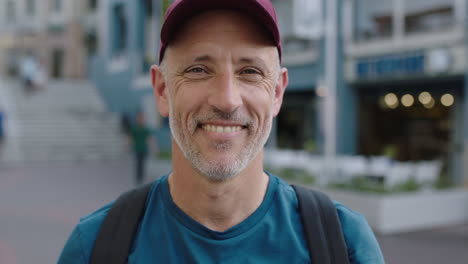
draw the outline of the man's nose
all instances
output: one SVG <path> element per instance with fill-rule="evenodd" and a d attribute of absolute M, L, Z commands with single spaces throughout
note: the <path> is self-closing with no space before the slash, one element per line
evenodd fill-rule
<path fill-rule="evenodd" d="M 208 101 L 210 105 L 225 113 L 232 113 L 242 105 L 242 100 L 240 88 L 236 83 L 235 76 L 228 74 L 223 74 L 218 76 L 214 85 L 211 90 L 212 92 L 209 97 Z"/>

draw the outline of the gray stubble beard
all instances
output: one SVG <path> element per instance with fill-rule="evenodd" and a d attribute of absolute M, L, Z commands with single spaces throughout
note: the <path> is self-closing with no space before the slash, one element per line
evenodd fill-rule
<path fill-rule="evenodd" d="M 210 181 L 217 182 L 221 182 L 230 180 L 241 173 L 257 156 L 262 149 L 266 142 L 270 133 L 272 125 L 272 116 L 266 121 L 267 126 L 258 141 L 254 138 L 248 141 L 246 146 L 244 148 L 235 158 L 231 164 L 220 164 L 203 158 L 201 152 L 192 144 L 190 144 L 189 139 L 183 134 L 181 129 L 178 124 L 182 123 L 175 116 L 172 104 L 170 104 L 169 122 L 172 136 L 182 152 L 184 156 L 198 172 L 206 177 Z M 221 153 L 228 152 L 232 144 L 226 140 L 222 142 L 213 142 L 215 149 Z M 249 129 L 248 133 L 250 134 L 254 131 L 258 130 L 258 124 L 252 124 L 246 129 Z M 189 131 L 195 131 L 197 125 L 195 121 L 193 121 L 194 123 L 189 126 Z M 258 142 L 257 148 L 255 142 Z"/>

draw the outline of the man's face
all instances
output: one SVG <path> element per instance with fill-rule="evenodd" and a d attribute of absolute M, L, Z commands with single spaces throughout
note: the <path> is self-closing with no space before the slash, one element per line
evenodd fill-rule
<path fill-rule="evenodd" d="M 173 148 L 179 148 L 193 167 L 213 181 L 223 181 L 237 175 L 251 163 L 263 148 L 271 129 L 272 119 L 279 111 L 287 81 L 287 73 L 285 69 L 280 69 L 277 49 L 271 43 L 266 32 L 248 17 L 238 13 L 229 11 L 210 11 L 194 17 L 181 30 L 166 51 L 162 73 L 164 77 L 158 85 L 154 83 L 155 68 L 153 71 L 153 81 L 159 110 L 163 116 L 168 114 L 173 138 L 177 144 Z"/>

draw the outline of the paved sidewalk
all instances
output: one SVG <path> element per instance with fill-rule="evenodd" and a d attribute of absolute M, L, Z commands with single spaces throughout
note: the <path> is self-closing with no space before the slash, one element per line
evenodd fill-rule
<path fill-rule="evenodd" d="M 7 264 L 56 263 L 59 255 L 66 240 L 79 218 L 94 211 L 105 204 L 112 201 L 121 193 L 134 187 L 134 180 L 132 163 L 128 159 L 119 162 L 89 163 L 49 164 L 43 163 L 20 168 L 0 165 L 0 264 Z M 167 162 L 153 162 L 150 167 L 152 171 L 147 180 L 151 180 L 169 172 L 170 166 Z"/>
<path fill-rule="evenodd" d="M 468 264 L 468 223 L 458 225 L 429 230 L 394 235 L 380 236 L 378 238 L 386 260 L 390 264 Z"/>
<path fill-rule="evenodd" d="M 0 264 L 6 264 L 55 263 L 70 232 L 81 217 L 97 209 L 101 206 L 115 199 L 120 193 L 133 187 L 133 169 L 130 159 L 117 162 L 50 164 L 38 164 L 25 167 L 6 167 L 0 163 Z M 468 224 L 462 225 L 415 233 L 378 237 L 388 264 L 440 264 L 468 264 Z M 170 163 L 155 161 L 149 167 L 150 171 L 148 181 L 156 178 L 170 171 Z"/>

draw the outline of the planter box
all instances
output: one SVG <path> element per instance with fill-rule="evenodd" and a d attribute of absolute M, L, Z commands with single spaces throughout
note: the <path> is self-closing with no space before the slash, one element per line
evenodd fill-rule
<path fill-rule="evenodd" d="M 461 188 L 441 191 L 429 190 L 412 193 L 383 195 L 363 193 L 348 191 L 327 189 L 322 191 L 328 194 L 331 198 L 366 216 L 367 220 L 376 233 L 382 234 L 386 234 L 413 231 L 460 223 L 468 221 L 468 189 Z"/>

